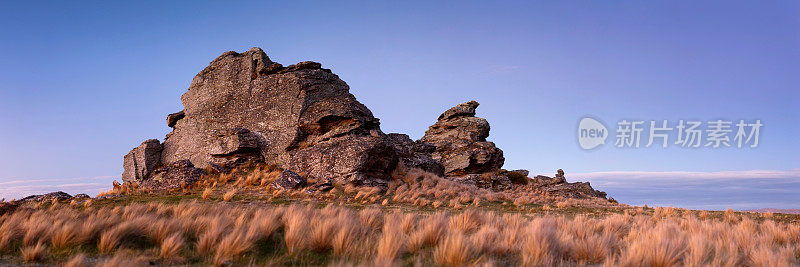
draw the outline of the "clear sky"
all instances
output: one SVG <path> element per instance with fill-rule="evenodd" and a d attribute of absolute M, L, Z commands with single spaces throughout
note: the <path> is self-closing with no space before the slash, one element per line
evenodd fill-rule
<path fill-rule="evenodd" d="M 318 61 L 335 72 L 351 86 L 351 92 L 381 120 L 384 132 L 402 132 L 418 139 L 441 112 L 453 105 L 473 99 L 481 103 L 477 114 L 492 123 L 491 139 L 505 152 L 507 169 L 523 168 L 547 175 L 562 167 L 570 180 L 587 180 L 625 202 L 636 204 L 656 203 L 700 208 L 700 204 L 657 197 L 691 189 L 660 186 L 661 196 L 609 181 L 640 172 L 656 172 L 695 182 L 673 171 L 726 174 L 762 170 L 780 174 L 782 181 L 763 183 L 767 191 L 749 191 L 741 198 L 716 204 L 711 208 L 744 207 L 751 195 L 764 198 L 762 205 L 799 208 L 800 197 L 785 188 L 800 188 L 800 142 L 796 136 L 800 131 L 800 1 L 632 1 L 614 4 L 605 1 L 481 2 L 458 1 L 433 3 L 426 1 L 305 2 L 221 1 L 217 2 L 173 1 L 130 2 L 12 1 L 0 5 L 0 197 L 17 197 L 23 193 L 60 188 L 76 191 L 103 188 L 122 173 L 122 156 L 146 138 L 163 138 L 168 131 L 165 115 L 183 109 L 179 99 L 194 75 L 227 50 L 245 51 L 254 46 L 262 47 L 273 60 L 287 65 L 306 60 Z M 763 121 L 758 149 L 660 148 L 620 149 L 607 145 L 592 151 L 581 150 L 576 140 L 576 124 L 585 114 L 600 119 L 612 130 L 618 120 L 759 120 Z M 735 181 L 722 177 L 691 191 L 704 196 L 703 188 L 722 188 Z M 625 184 L 653 185 L 645 177 Z"/>

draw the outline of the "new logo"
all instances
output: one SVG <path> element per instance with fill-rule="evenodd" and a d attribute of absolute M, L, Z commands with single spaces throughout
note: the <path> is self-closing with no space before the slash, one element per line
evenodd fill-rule
<path fill-rule="evenodd" d="M 587 150 L 592 149 L 605 143 L 606 139 L 608 136 L 608 131 L 606 127 L 600 122 L 592 118 L 585 117 L 580 120 L 578 127 L 578 140 L 579 144 L 583 149 Z"/>

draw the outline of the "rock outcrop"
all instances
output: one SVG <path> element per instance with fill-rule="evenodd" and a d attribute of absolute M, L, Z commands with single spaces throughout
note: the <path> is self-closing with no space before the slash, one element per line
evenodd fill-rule
<path fill-rule="evenodd" d="M 475 116 L 478 102 L 471 101 L 457 105 L 447 110 L 438 117 L 438 121 L 429 128 L 418 143 L 428 144 L 434 147 L 430 157 L 438 161 L 443 165 L 445 175 L 454 180 L 462 182 L 475 184 L 481 187 L 499 189 L 505 189 L 511 184 L 508 178 L 500 172 L 505 160 L 503 152 L 492 143 L 486 140 L 490 131 L 490 126 L 487 120 Z"/>
<path fill-rule="evenodd" d="M 487 140 L 491 128 L 486 120 L 474 116 L 479 103 L 471 101 L 453 107 L 441 114 L 420 140 L 414 142 L 405 134 L 383 134 L 379 120 L 349 92 L 349 86 L 336 75 L 316 62 L 307 61 L 287 66 L 274 62 L 258 47 L 243 53 L 225 52 L 194 77 L 186 93 L 182 95 L 183 110 L 167 115 L 166 122 L 172 129 L 163 142 L 153 139 L 147 140 L 124 156 L 123 181 L 136 183 L 145 190 L 177 188 L 194 183 L 204 174 L 215 172 L 228 172 L 238 167 L 258 163 L 275 165 L 285 170 L 273 185 L 290 190 L 308 185 L 310 190 L 330 190 L 335 183 L 373 186 L 386 189 L 393 170 L 400 166 L 419 169 L 454 180 L 496 190 L 508 189 L 513 183 L 527 184 L 530 179 L 526 170 L 508 171 L 501 169 L 504 163 L 503 151 Z M 561 180 L 548 178 L 548 185 L 562 184 Z M 307 185 L 306 178 L 314 178 L 318 183 Z"/>
<path fill-rule="evenodd" d="M 594 197 L 605 198 L 607 194 L 606 193 L 592 188 L 589 182 L 578 182 L 570 183 L 566 180 L 564 171 L 562 169 L 558 169 L 554 177 L 550 177 L 542 175 L 537 175 L 533 180 L 534 184 L 540 187 L 543 191 L 566 197 Z"/>
<path fill-rule="evenodd" d="M 380 129 L 378 119 L 350 93 L 348 85 L 328 69 L 323 69 L 319 63 L 307 61 L 285 67 L 272 61 L 259 47 L 243 53 L 226 52 L 213 61 L 194 78 L 188 90 L 181 98 L 185 109 L 167 116 L 167 124 L 174 129 L 160 145 L 157 140 L 148 140 L 125 157 L 123 180 L 141 182 L 148 179 L 157 167 L 186 160 L 195 168 L 226 172 L 243 164 L 261 162 L 277 165 L 288 170 L 301 171 L 315 177 L 332 177 L 337 182 L 365 185 L 384 186 L 388 183 L 389 174 L 398 162 L 393 143 Z"/>

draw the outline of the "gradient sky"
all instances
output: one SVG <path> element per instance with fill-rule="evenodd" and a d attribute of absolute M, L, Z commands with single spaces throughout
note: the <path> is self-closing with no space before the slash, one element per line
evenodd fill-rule
<path fill-rule="evenodd" d="M 0 3 L 0 197 L 16 197 L 23 193 L 60 188 L 99 190 L 122 173 L 122 156 L 146 138 L 163 138 L 168 131 L 165 115 L 183 109 L 178 97 L 184 93 L 194 75 L 225 50 L 245 51 L 254 46 L 262 47 L 273 60 L 287 65 L 306 60 L 317 61 L 330 68 L 351 86 L 351 92 L 380 118 L 384 132 L 402 132 L 418 139 L 443 110 L 470 99 L 479 101 L 478 116 L 488 119 L 492 127 L 490 138 L 505 152 L 507 169 L 523 168 L 549 175 L 559 168 L 566 170 L 568 180 L 587 180 L 624 202 L 701 207 L 699 201 L 670 201 L 666 196 L 687 190 L 702 195 L 705 187 L 723 188 L 749 180 L 719 178 L 713 184 L 694 188 L 657 186 L 663 193 L 655 195 L 640 188 L 606 182 L 625 175 L 590 175 L 597 172 L 719 172 L 763 170 L 793 174 L 800 166 L 800 108 L 800 1 L 739 2 L 735 1 L 637 1 L 610 4 L 602 1 L 497 2 L 327 2 L 279 3 L 231 1 L 208 3 L 170 1 L 128 2 L 17 1 Z M 623 119 L 658 120 L 761 120 L 764 124 L 757 149 L 705 149 L 663 148 L 618 149 L 607 145 L 589 152 L 579 149 L 575 133 L 578 120 L 588 114 L 610 124 Z M 800 196 L 794 193 L 777 198 L 760 191 L 749 191 L 744 197 L 719 203 L 711 208 L 743 207 L 750 195 L 765 198 L 763 205 L 797 209 Z M 769 191 L 800 187 L 800 174 L 775 183 L 758 183 Z M 626 184 L 654 185 L 645 177 Z M 769 177 L 749 177 L 762 182 Z"/>

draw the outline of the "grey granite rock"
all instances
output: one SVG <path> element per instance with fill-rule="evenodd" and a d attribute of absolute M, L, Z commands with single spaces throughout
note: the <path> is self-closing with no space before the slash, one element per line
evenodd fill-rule
<path fill-rule="evenodd" d="M 126 182 L 138 182 L 144 180 L 161 162 L 162 145 L 157 139 L 151 139 L 145 141 L 137 147 L 131 150 L 124 158 L 123 163 L 124 171 L 122 175 L 122 180 Z"/>

